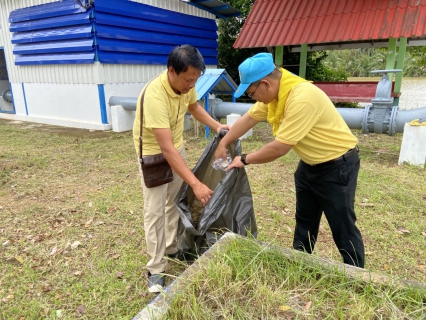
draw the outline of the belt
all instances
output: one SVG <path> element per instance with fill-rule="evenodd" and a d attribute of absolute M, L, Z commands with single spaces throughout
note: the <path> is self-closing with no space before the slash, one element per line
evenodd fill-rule
<path fill-rule="evenodd" d="M 344 154 L 341 156 L 336 158 L 322 163 L 311 165 L 313 167 L 320 167 L 335 163 L 336 163 L 342 160 L 345 160 L 351 157 L 359 152 L 359 149 L 357 145 L 355 148 L 349 150 Z"/>

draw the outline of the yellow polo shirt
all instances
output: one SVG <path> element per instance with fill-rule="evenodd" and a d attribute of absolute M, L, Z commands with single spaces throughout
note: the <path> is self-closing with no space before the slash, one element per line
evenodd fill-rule
<path fill-rule="evenodd" d="M 295 152 L 305 163 L 311 164 L 317 164 L 331 160 L 340 156 L 350 149 L 354 148 L 358 141 L 349 128 L 333 104 L 325 93 L 313 84 L 308 82 L 304 82 L 295 86 L 290 92 L 286 101 L 283 115 L 276 136 L 275 140 L 281 143 L 292 145 Z M 247 111 L 249 116 L 258 121 L 265 121 L 268 111 L 268 105 L 258 102 Z"/>
<path fill-rule="evenodd" d="M 184 114 L 185 116 L 189 105 L 197 102 L 197 93 L 194 87 L 186 94 L 178 94 L 173 91 L 168 80 L 167 69 L 157 77 L 152 80 L 147 86 L 144 98 L 143 111 L 143 156 L 161 153 L 161 150 L 153 133 L 152 128 L 170 128 L 172 134 L 174 146 L 178 151 L 183 145 Z M 145 87 L 140 94 L 137 101 L 137 107 L 133 129 L 133 138 L 137 154 L 139 154 L 140 118 L 140 100 Z"/>

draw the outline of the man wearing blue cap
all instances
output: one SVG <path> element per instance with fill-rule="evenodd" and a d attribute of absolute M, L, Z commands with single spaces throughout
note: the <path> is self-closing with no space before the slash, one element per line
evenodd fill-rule
<path fill-rule="evenodd" d="M 357 139 L 352 133 L 325 93 L 309 81 L 297 76 L 282 68 L 278 70 L 274 65 L 272 55 L 268 53 L 259 53 L 247 59 L 239 66 L 240 84 L 234 96 L 237 98 L 244 94 L 257 101 L 232 127 L 219 144 L 215 155 L 216 159 L 226 157 L 226 147 L 233 141 L 243 135 L 257 123 L 266 120 L 272 124 L 275 140 L 265 145 L 258 151 L 236 157 L 227 169 L 240 168 L 249 164 L 260 164 L 270 162 L 287 154 L 292 148 L 301 159 L 295 173 L 296 199 L 296 224 L 293 245 L 295 249 L 312 253 L 317 239 L 321 217 L 323 211 L 330 226 L 334 240 L 342 256 L 344 263 L 364 268 L 364 246 L 361 234 L 355 224 L 356 218 L 354 207 L 355 194 L 360 163 L 357 145 Z"/>

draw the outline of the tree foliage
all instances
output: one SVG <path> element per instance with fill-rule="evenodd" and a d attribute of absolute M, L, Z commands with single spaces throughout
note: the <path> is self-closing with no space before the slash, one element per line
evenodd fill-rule
<path fill-rule="evenodd" d="M 261 48 L 238 49 L 234 49 L 233 45 L 237 38 L 252 7 L 253 7 L 255 0 L 229 0 L 226 2 L 235 8 L 241 11 L 241 16 L 234 18 L 230 18 L 226 20 L 221 19 L 218 26 L 219 32 L 219 37 L 218 44 L 219 42 L 218 52 L 219 68 L 225 69 L 234 81 L 239 82 L 238 68 L 239 64 L 249 57 L 257 53 L 266 51 Z"/>
<path fill-rule="evenodd" d="M 344 68 L 336 69 L 332 69 L 327 67 L 323 62 L 327 57 L 327 51 L 312 51 L 307 53 L 307 58 L 306 79 L 314 81 L 341 81 L 347 79 L 348 74 Z M 299 74 L 300 57 L 300 53 L 290 53 L 285 46 L 283 57 L 283 67 L 288 70 L 295 74 Z"/>
<path fill-rule="evenodd" d="M 408 76 L 417 77 L 422 77 L 426 76 L 426 45 L 421 47 L 408 47 L 406 56 L 405 60 L 404 75 Z"/>
<path fill-rule="evenodd" d="M 329 51 L 327 57 L 324 61 L 325 66 L 330 69 L 340 70 L 341 69 L 347 70 L 348 76 L 355 77 L 363 77 L 376 76 L 376 74 L 371 74 L 371 70 L 381 70 L 386 69 L 386 62 L 387 48 L 364 48 L 362 49 L 339 50 Z M 405 56 L 403 74 L 405 76 L 417 77 L 426 75 L 426 47 L 408 47 Z"/>

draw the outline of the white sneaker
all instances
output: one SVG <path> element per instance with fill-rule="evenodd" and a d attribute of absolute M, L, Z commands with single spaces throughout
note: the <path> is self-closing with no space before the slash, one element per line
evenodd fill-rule
<path fill-rule="evenodd" d="M 148 276 L 148 291 L 151 293 L 159 293 L 165 290 L 165 275 L 163 274 L 151 274 L 149 271 Z"/>

